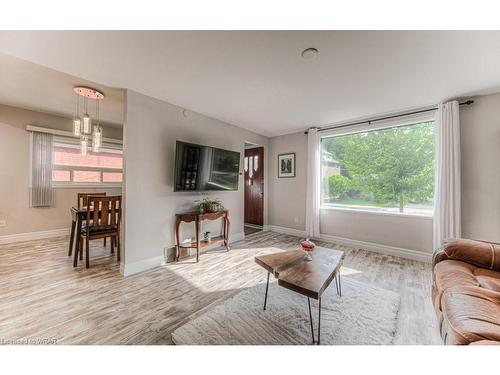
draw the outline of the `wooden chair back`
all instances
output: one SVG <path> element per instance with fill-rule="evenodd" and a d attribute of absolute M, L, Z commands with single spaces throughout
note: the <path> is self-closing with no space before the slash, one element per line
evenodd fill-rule
<path fill-rule="evenodd" d="M 106 227 L 111 226 L 119 228 L 121 220 L 121 196 L 88 196 L 87 215 L 87 224 L 89 228 L 96 227 Z"/>
<path fill-rule="evenodd" d="M 88 205 L 88 197 L 91 196 L 106 196 L 106 192 L 98 192 L 96 193 L 78 193 L 78 208 L 87 207 Z"/>

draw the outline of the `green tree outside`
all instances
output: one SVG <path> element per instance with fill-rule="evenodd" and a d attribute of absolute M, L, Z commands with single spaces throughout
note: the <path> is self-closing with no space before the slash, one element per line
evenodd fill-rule
<path fill-rule="evenodd" d="M 432 204 L 434 189 L 434 122 L 426 122 L 420 124 L 353 134 L 323 139 L 323 147 L 339 162 L 343 169 L 342 175 L 334 175 L 329 177 L 327 184 L 331 201 L 348 198 L 365 201 L 369 204 L 398 207 L 400 212 L 404 212 L 404 208 L 408 203 L 423 204 Z"/>

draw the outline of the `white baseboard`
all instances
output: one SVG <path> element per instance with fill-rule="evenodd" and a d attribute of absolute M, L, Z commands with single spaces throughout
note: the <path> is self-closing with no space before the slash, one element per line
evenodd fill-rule
<path fill-rule="evenodd" d="M 263 230 L 263 226 L 247 223 L 244 223 L 244 226 L 247 227 L 253 228 L 261 230 Z"/>
<path fill-rule="evenodd" d="M 410 249 L 403 248 L 380 244 L 369 242 L 350 239 L 334 236 L 322 234 L 320 240 L 334 243 L 351 247 L 358 248 L 383 254 L 388 255 L 429 263 L 432 261 L 432 254 Z"/>
<path fill-rule="evenodd" d="M 134 262 L 128 263 L 120 263 L 120 272 L 124 277 L 129 276 L 133 274 L 141 272 L 158 267 L 164 264 L 165 259 L 163 255 L 154 257 Z M 245 235 L 243 231 L 239 233 L 231 234 L 229 238 L 229 242 L 232 243 L 240 241 L 245 239 Z M 204 251 L 213 249 L 221 245 L 221 243 L 215 243 L 213 245 L 205 246 Z"/>
<path fill-rule="evenodd" d="M 414 250 L 369 242 L 322 234 L 320 240 L 351 247 L 358 248 L 383 254 L 395 256 L 407 259 L 415 260 L 423 262 L 431 263 L 432 259 L 432 254 Z M 291 235 L 299 237 L 306 237 L 306 231 L 296 229 L 271 225 L 269 229 L 274 232 Z"/>
<path fill-rule="evenodd" d="M 154 257 L 138 261 L 129 263 L 120 263 L 120 272 L 124 277 L 137 273 L 152 269 L 162 265 L 164 261 L 164 255 L 160 256 Z"/>
<path fill-rule="evenodd" d="M 245 238 L 245 233 L 243 232 L 238 233 L 230 234 L 229 238 L 229 242 L 232 243 L 244 240 Z"/>
<path fill-rule="evenodd" d="M 304 230 L 300 230 L 286 227 L 277 226 L 273 225 L 269 225 L 269 231 L 275 232 L 283 234 L 286 234 L 299 237 L 304 237 L 306 236 L 306 232 Z"/>
<path fill-rule="evenodd" d="M 61 229 L 57 229 L 44 231 L 31 232 L 0 236 L 0 244 L 6 244 L 24 241 L 27 241 L 43 239 L 55 237 L 65 236 L 70 234 L 70 228 L 65 228 Z"/>

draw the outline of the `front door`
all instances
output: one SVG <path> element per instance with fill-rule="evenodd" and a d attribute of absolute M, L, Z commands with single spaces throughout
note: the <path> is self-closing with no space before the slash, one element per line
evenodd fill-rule
<path fill-rule="evenodd" d="M 263 222 L 264 196 L 264 147 L 257 147 L 256 148 L 246 149 L 244 162 L 245 184 L 244 221 L 248 224 L 252 224 L 262 226 Z"/>

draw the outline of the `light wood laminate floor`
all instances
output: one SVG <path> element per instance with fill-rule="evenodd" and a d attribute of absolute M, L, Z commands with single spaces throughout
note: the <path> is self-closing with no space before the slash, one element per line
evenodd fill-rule
<path fill-rule="evenodd" d="M 103 249 L 101 240 L 92 241 L 90 270 L 85 269 L 81 262 L 75 270 L 67 253 L 68 237 L 25 242 L 0 246 L 0 343 L 26 343 L 26 339 L 39 340 L 53 340 L 58 344 L 171 344 L 171 332 L 191 317 L 241 290 L 266 280 L 266 272 L 254 263 L 254 256 L 274 250 L 268 248 L 293 249 L 299 241 L 297 237 L 267 232 L 259 232 L 247 236 L 246 240 L 233 244 L 231 251 L 215 250 L 201 256 L 198 265 L 189 259 L 124 278 L 120 275 L 116 258 L 109 254 L 109 248 Z M 430 296 L 431 268 L 429 264 L 318 242 L 324 247 L 336 247 L 346 251 L 342 275 L 397 292 L 402 296 L 395 344 L 440 344 Z"/>

